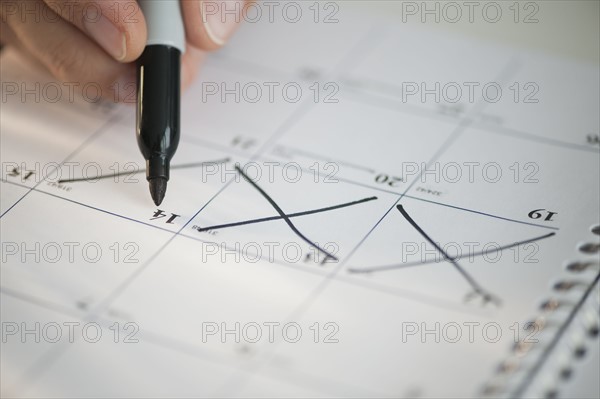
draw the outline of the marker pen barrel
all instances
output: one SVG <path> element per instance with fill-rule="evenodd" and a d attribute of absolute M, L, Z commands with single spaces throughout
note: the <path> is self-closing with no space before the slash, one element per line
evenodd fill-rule
<path fill-rule="evenodd" d="M 146 161 L 146 174 L 152 198 L 157 206 L 162 202 L 166 192 L 170 162 L 178 146 L 180 134 L 180 87 L 181 57 L 185 49 L 185 34 L 179 0 L 140 0 L 140 6 L 146 20 L 148 35 L 147 45 L 137 64 L 137 83 L 138 87 L 137 98 L 136 135 L 139 148 Z"/>

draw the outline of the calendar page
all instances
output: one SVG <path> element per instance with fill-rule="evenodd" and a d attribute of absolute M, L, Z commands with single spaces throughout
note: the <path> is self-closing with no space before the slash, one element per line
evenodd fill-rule
<path fill-rule="evenodd" d="M 334 24 L 306 17 L 297 23 L 246 23 L 228 48 L 208 56 L 198 80 L 182 95 L 182 135 L 164 202 L 157 208 L 150 199 L 144 161 L 135 142 L 135 88 L 131 88 L 129 105 L 101 102 L 92 86 L 75 95 L 8 49 L 2 55 L 1 162 L 1 236 L 2 395 L 14 397 L 422 397 L 540 396 L 578 387 L 587 370 L 598 370 L 599 251 L 599 67 L 497 45 L 462 36 L 359 16 L 342 9 L 332 16 Z"/>

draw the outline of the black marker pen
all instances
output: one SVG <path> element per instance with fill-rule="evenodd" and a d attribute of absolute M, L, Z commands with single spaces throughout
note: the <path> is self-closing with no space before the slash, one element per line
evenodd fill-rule
<path fill-rule="evenodd" d="M 180 135 L 180 82 L 181 56 L 185 48 L 185 34 L 179 0 L 141 0 L 140 5 L 147 23 L 148 39 L 145 50 L 138 61 L 137 74 L 137 122 L 136 133 L 138 145 L 146 161 L 146 174 L 153 202 L 158 206 L 165 196 L 169 174 L 170 162 L 177 148 Z"/>

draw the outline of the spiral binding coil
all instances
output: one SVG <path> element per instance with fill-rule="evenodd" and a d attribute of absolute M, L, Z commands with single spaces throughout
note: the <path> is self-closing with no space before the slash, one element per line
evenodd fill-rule
<path fill-rule="evenodd" d="M 567 263 L 565 269 L 569 276 L 556 282 L 552 287 L 553 295 L 539 305 L 539 315 L 524 325 L 539 331 L 557 331 L 562 328 L 562 322 L 550 317 L 558 311 L 571 311 L 577 306 L 579 301 L 563 297 L 572 292 L 581 291 L 580 297 L 588 290 L 598 292 L 598 288 L 590 285 L 595 285 L 600 275 L 600 262 L 596 259 L 583 259 Z M 501 396 L 510 394 L 510 383 L 516 378 L 517 374 L 525 375 L 535 366 L 535 362 L 527 364 L 525 360 L 526 355 L 536 347 L 540 346 L 544 349 L 544 344 L 525 340 L 521 340 L 513 345 L 511 355 L 499 364 L 491 380 L 483 388 L 480 393 L 484 396 Z M 583 319 L 581 334 L 575 334 L 571 339 L 568 356 L 561 356 L 558 361 L 559 370 L 555 380 L 569 380 L 573 375 L 574 371 L 571 365 L 571 359 L 580 359 L 587 353 L 586 337 L 595 338 L 600 334 L 600 300 L 593 304 L 594 309 L 585 311 L 581 308 L 575 316 Z M 577 246 L 578 251 L 585 255 L 597 255 L 600 251 L 600 242 L 586 242 Z M 540 393 L 549 399 L 558 396 L 558 390 L 554 386 Z M 591 228 L 592 235 L 600 235 L 600 225 L 596 225 Z M 590 272 L 594 276 L 590 281 Z"/>

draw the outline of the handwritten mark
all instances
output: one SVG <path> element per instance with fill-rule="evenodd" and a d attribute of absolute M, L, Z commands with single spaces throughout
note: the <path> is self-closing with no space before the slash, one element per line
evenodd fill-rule
<path fill-rule="evenodd" d="M 329 207 L 306 211 L 289 214 L 285 215 L 289 218 L 292 218 L 302 216 L 330 211 L 351 206 L 356 205 L 374 200 L 377 200 L 377 197 L 369 197 L 360 200 L 346 203 Z M 270 217 L 267 217 L 226 224 L 218 225 L 197 229 L 198 232 L 221 229 L 238 226 L 252 224 L 260 223 L 269 221 L 280 220 L 284 218 L 283 216 L 274 216 Z"/>
<path fill-rule="evenodd" d="M 451 263 L 454 267 L 472 287 L 474 296 L 480 295 L 485 305 L 488 301 L 498 306 L 500 305 L 501 301 L 495 296 L 486 290 L 459 264 L 455 258 L 449 256 L 409 215 L 400 203 L 397 208 L 405 219 L 433 246 L 440 252 L 445 259 Z M 470 299 L 471 295 L 466 298 Z"/>
<path fill-rule="evenodd" d="M 311 210 L 290 214 L 286 214 L 272 198 L 254 181 L 246 175 L 237 164 L 234 169 L 255 189 L 264 197 L 279 215 L 276 216 L 254 219 L 238 222 L 211 226 L 203 228 L 197 229 L 198 232 L 213 230 L 258 223 L 277 220 L 284 220 L 290 229 L 300 238 L 308 244 L 318 250 L 325 255 L 324 263 L 329 259 L 337 261 L 338 259 L 336 256 L 322 248 L 308 238 L 298 230 L 296 226 L 292 223 L 291 218 L 326 212 L 376 200 L 378 197 L 370 197 L 355 201 L 328 207 Z"/>
<path fill-rule="evenodd" d="M 126 171 L 115 173 L 109 174 L 90 177 L 75 178 L 71 179 L 64 179 L 58 180 L 58 183 L 72 183 L 86 181 L 96 181 L 102 179 L 110 178 L 114 178 L 122 176 L 131 176 L 143 173 L 145 173 L 145 169 L 139 170 Z M 208 161 L 176 165 L 171 166 L 171 170 L 183 169 L 187 169 L 227 163 L 232 160 L 229 158 L 224 158 L 224 159 L 213 161 Z"/>
<path fill-rule="evenodd" d="M 350 268 L 347 270 L 351 273 L 367 273 L 385 271 L 407 268 L 429 264 L 438 263 L 443 261 L 437 258 L 432 260 L 392 264 L 388 265 L 375 266 L 364 268 Z M 548 234 L 521 241 L 515 242 L 511 244 L 503 246 L 490 248 L 484 251 L 477 252 L 467 255 L 470 257 L 477 257 L 491 254 L 530 243 L 542 240 L 557 235 L 553 232 Z M 466 256 L 458 256 L 453 259 L 458 261 Z"/>

